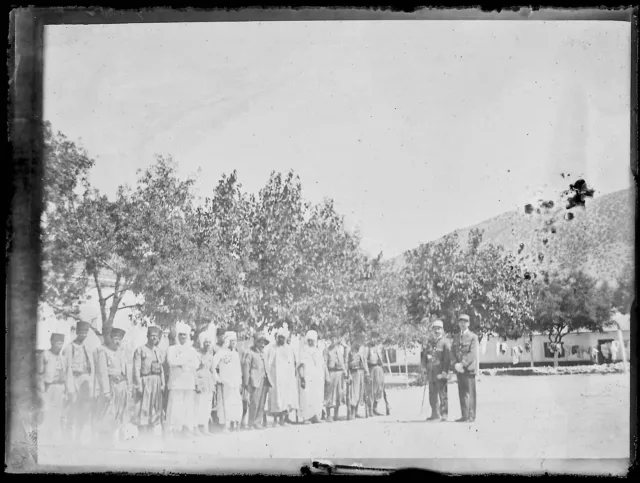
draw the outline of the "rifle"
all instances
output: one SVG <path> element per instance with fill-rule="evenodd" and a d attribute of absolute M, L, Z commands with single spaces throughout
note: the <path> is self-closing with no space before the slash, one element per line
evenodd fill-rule
<path fill-rule="evenodd" d="M 385 402 L 386 414 L 388 417 L 390 414 L 390 409 L 387 397 L 386 388 L 383 388 L 383 397 Z"/>

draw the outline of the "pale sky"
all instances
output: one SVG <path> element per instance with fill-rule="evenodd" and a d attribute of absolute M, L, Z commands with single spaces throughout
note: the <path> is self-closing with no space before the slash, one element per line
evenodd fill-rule
<path fill-rule="evenodd" d="M 170 154 L 179 163 L 181 175 L 192 175 L 202 167 L 197 186 L 199 196 L 209 196 L 221 175 L 236 169 L 245 188 L 256 193 L 266 182 L 270 172 L 294 170 L 300 175 L 305 197 L 314 203 L 330 196 L 350 227 L 359 227 L 367 252 L 383 251 L 386 259 L 449 232 L 523 206 L 538 194 L 553 196 L 581 176 L 601 194 L 631 187 L 629 165 L 630 123 L 630 24 L 621 22 L 445 21 L 321 21 L 313 22 L 278 22 L 48 26 L 45 39 L 45 119 L 73 140 L 78 140 L 97 161 L 90 180 L 111 197 L 119 184 L 135 184 L 136 170 L 153 164 L 155 153 Z"/>

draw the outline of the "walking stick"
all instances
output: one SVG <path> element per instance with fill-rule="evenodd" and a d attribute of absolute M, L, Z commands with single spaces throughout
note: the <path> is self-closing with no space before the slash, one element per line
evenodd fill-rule
<path fill-rule="evenodd" d="M 420 413 L 421 415 L 424 407 L 425 396 L 426 396 L 427 383 L 425 380 L 425 384 L 424 386 L 422 402 L 420 410 Z"/>

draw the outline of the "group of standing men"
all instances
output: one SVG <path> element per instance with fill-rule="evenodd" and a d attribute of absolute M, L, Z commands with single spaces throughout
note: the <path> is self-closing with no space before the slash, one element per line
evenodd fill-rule
<path fill-rule="evenodd" d="M 212 421 L 222 426 L 222 431 L 237 430 L 242 426 L 251 429 L 261 429 L 267 425 L 267 414 L 274 418 L 274 425 L 292 424 L 294 411 L 298 421 L 308 424 L 337 420 L 340 406 L 346 404 L 348 420 L 357 417 L 359 406 L 365 406 L 365 416 L 380 414 L 378 404 L 385 396 L 381 352 L 372 344 L 365 348 L 361 338 L 350 347 L 338 339 L 332 340 L 324 351 L 319 348 L 317 331 L 309 331 L 300 350 L 296 352 L 289 342 L 289 331 L 284 328 L 277 330 L 274 341 L 264 333 L 256 333 L 251 349 L 238 353 L 236 332 L 219 330 L 213 335 L 206 330 L 190 341 L 191 328 L 187 324 L 178 323 L 166 351 L 158 347 L 163 334 L 159 327 L 148 327 L 147 343 L 135 350 L 132 364 L 128 364 L 121 343 L 126 331 L 114 327 L 104 338 L 104 344 L 92 352 L 85 343 L 90 328 L 87 322 L 77 322 L 75 339 L 64 348 L 64 334 L 51 334 L 51 348 L 38 356 L 38 388 L 42 410 L 39 436 L 59 442 L 66 434 L 78 443 L 87 428 L 98 443 L 109 443 L 116 437 L 124 438 L 127 423 L 135 425 L 141 435 L 153 433 L 171 436 L 209 436 Z"/>
<path fill-rule="evenodd" d="M 428 380 L 429 398 L 431 409 L 431 415 L 426 421 L 448 421 L 448 387 L 449 373 L 452 368 L 456 374 L 461 411 L 461 418 L 456 422 L 474 422 L 476 415 L 476 381 L 478 336 L 469 330 L 470 319 L 468 315 L 462 314 L 457 318 L 460 332 L 453 337 L 453 344 L 445 335 L 442 321 L 436 320 L 431 325 L 432 336 L 428 341 L 426 349 L 423 353 L 423 362 Z"/>

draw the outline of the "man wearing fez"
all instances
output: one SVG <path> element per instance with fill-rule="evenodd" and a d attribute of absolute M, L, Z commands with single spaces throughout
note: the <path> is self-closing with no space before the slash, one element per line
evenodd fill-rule
<path fill-rule="evenodd" d="M 118 328 L 112 328 L 105 339 L 105 344 L 99 347 L 96 352 L 96 389 L 98 395 L 96 409 L 97 432 L 100 442 L 109 444 L 116 430 L 121 437 L 128 414 L 128 403 L 130 380 L 130 376 L 124 352 L 121 347 L 122 340 L 125 334 L 125 330 Z"/>
<path fill-rule="evenodd" d="M 426 356 L 427 361 L 426 369 L 427 373 L 431 414 L 427 421 L 446 421 L 448 417 L 448 375 L 450 363 L 451 351 L 451 345 L 448 339 L 444 337 L 444 330 L 442 321 L 437 320 L 432 323 L 431 328 L 433 335 L 429 340 L 427 345 Z"/>
<path fill-rule="evenodd" d="M 383 415 L 378 409 L 379 402 L 384 396 L 385 386 L 383 364 L 383 360 L 379 349 L 374 340 L 370 340 L 366 352 L 366 361 L 371 377 L 366 385 L 366 392 L 368 397 L 369 409 L 370 414 Z M 378 337 L 377 333 L 372 336 Z"/>
<path fill-rule="evenodd" d="M 325 353 L 325 361 L 329 374 L 329 383 L 326 396 L 326 422 L 338 421 L 339 408 L 343 401 L 344 397 L 344 380 L 347 376 L 347 365 L 346 365 L 344 348 L 337 337 L 332 337 L 330 345 Z M 334 413 L 332 418 L 330 411 L 333 407 Z"/>
<path fill-rule="evenodd" d="M 140 434 L 152 432 L 160 426 L 163 406 L 163 395 L 165 383 L 162 354 L 157 345 L 161 333 L 158 327 L 148 327 L 147 334 L 147 343 L 135 350 L 133 361 L 133 382 L 136 392 L 135 397 L 134 422 L 138 427 Z"/>
<path fill-rule="evenodd" d="M 68 389 L 68 406 L 67 411 L 72 440 L 79 442 L 84 428 L 90 424 L 94 401 L 95 365 L 94 355 L 90 352 L 85 343 L 90 327 L 89 323 L 80 320 L 76 325 L 76 338 L 64 349 L 62 353 L 71 369 L 71 382 Z"/>
<path fill-rule="evenodd" d="M 42 417 L 39 434 L 45 442 L 47 438 L 55 442 L 62 441 L 63 420 L 65 397 L 69 388 L 73 383 L 68 359 L 61 354 L 65 334 L 57 333 L 51 333 L 51 345 L 50 349 L 42 352 L 39 356 L 37 362 L 37 369 L 38 395 L 41 402 L 41 411 Z"/>
<path fill-rule="evenodd" d="M 455 336 L 453 346 L 454 363 L 454 368 L 457 374 L 458 389 L 462 416 L 457 422 L 474 422 L 476 414 L 476 372 L 477 362 L 476 358 L 478 342 L 478 336 L 469 330 L 470 320 L 469 316 L 465 314 L 461 314 L 458 318 L 458 324 L 461 332 Z"/>
<path fill-rule="evenodd" d="M 266 370 L 264 356 L 264 348 L 269 342 L 263 332 L 257 332 L 254 336 L 254 343 L 250 349 L 246 352 L 243 365 L 243 386 L 245 390 L 249 395 L 249 401 L 248 424 L 249 429 L 263 429 L 262 423 L 267 396 L 270 385 Z"/>
<path fill-rule="evenodd" d="M 169 393 L 166 418 L 169 432 L 173 435 L 181 434 L 185 436 L 200 436 L 200 432 L 196 432 L 195 403 L 196 373 L 201 363 L 195 348 L 188 344 L 191 328 L 185 323 L 180 322 L 176 324 L 177 343 L 169 347 L 167 353 L 167 358 L 170 369 L 168 388 Z"/>

